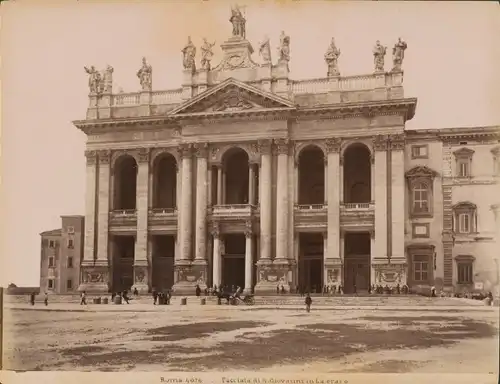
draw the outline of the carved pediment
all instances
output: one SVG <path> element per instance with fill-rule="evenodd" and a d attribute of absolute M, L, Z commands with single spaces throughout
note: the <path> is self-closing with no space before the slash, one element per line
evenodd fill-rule
<path fill-rule="evenodd" d="M 426 166 L 417 166 L 413 168 L 406 172 L 406 177 L 411 179 L 414 178 L 418 178 L 422 177 L 427 178 L 431 178 L 431 179 L 437 176 L 437 172 Z"/>
<path fill-rule="evenodd" d="M 263 91 L 255 87 L 231 78 L 187 101 L 170 112 L 170 115 L 179 115 L 203 113 L 227 112 L 270 109 L 294 109 L 295 105 L 290 101 L 274 94 Z"/>
<path fill-rule="evenodd" d="M 471 158 L 475 151 L 471 149 L 465 148 L 461 148 L 453 152 L 456 158 L 457 157 L 464 157 Z"/>

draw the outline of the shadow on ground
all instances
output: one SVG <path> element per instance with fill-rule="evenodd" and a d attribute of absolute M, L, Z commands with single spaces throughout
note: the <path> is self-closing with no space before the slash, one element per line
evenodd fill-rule
<path fill-rule="evenodd" d="M 84 368 L 98 370 L 125 370 L 132 369 L 137 365 L 163 365 L 163 369 L 180 371 L 261 369 L 277 365 L 296 364 L 331 360 L 355 353 L 368 351 L 408 349 L 423 349 L 436 346 L 450 346 L 461 340 L 493 337 L 497 334 L 495 328 L 487 324 L 450 316 L 445 317 L 431 316 L 415 318 L 411 317 L 385 317 L 367 316 L 359 320 L 371 320 L 370 328 L 352 324 L 327 324 L 323 323 L 303 325 L 292 329 L 271 331 L 263 333 L 248 331 L 236 337 L 234 341 L 223 341 L 215 347 L 190 347 L 186 344 L 171 342 L 196 337 L 205 337 L 217 332 L 225 332 L 245 328 L 258 328 L 269 323 L 245 321 L 209 322 L 168 326 L 142 331 L 142 342 L 150 342 L 152 347 L 147 350 L 126 350 L 103 352 L 104 347 L 94 347 L 87 350 L 82 347 L 70 348 L 61 351 L 66 360 L 42 369 L 52 369 L 70 364 L 77 369 Z M 369 366 L 370 372 L 401 372 L 410 370 L 412 365 L 401 361 L 400 366 L 393 362 Z M 377 321 L 382 323 L 393 322 L 395 327 L 389 329 L 376 329 Z"/>

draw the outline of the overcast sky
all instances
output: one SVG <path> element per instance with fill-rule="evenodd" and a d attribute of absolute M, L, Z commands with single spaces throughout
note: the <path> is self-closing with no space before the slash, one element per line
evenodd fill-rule
<path fill-rule="evenodd" d="M 109 64 L 114 67 L 114 82 L 127 92 L 140 89 L 136 74 L 144 55 L 153 67 L 153 89 L 180 88 L 182 72 L 181 50 L 190 35 L 198 50 L 203 37 L 216 42 L 213 66 L 220 60 L 220 44 L 231 35 L 230 2 L 210 0 L 206 1 L 138 3 L 67 1 L 55 3 L 49 1 L 2 3 L 1 55 L 2 59 L 2 240 L 0 272 L 0 284 L 39 285 L 40 232 L 60 227 L 60 214 L 84 214 L 85 170 L 85 136 L 72 125 L 73 120 L 84 118 L 88 101 L 87 75 L 82 67 L 94 65 L 100 69 Z M 255 49 L 266 33 L 270 38 L 275 61 L 281 29 L 291 37 L 291 77 L 295 79 L 324 77 L 327 69 L 323 57 L 332 36 L 341 52 L 339 66 L 342 75 L 366 74 L 373 71 L 372 47 L 377 39 L 387 46 L 386 69 L 390 69 L 392 47 L 399 36 L 409 44 L 403 62 L 405 95 L 418 98 L 416 115 L 407 128 L 432 128 L 500 124 L 500 14 L 497 2 L 366 2 L 356 3 L 306 1 L 250 1 L 246 9 L 247 37 Z"/>

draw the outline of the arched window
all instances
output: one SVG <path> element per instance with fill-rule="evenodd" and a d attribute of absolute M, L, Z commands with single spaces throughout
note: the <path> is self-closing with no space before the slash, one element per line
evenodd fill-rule
<path fill-rule="evenodd" d="M 436 174 L 437 173 L 425 166 L 417 166 L 406 173 L 410 194 L 410 215 L 416 217 L 428 217 L 433 215 L 433 180 Z"/>

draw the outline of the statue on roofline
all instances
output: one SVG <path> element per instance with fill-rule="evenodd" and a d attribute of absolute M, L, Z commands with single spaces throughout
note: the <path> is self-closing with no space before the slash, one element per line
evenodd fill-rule
<path fill-rule="evenodd" d="M 387 47 L 382 46 L 379 40 L 377 40 L 376 43 L 375 47 L 373 49 L 374 60 L 375 72 L 384 72 L 385 57 L 386 53 Z"/>
<path fill-rule="evenodd" d="M 279 62 L 289 62 L 290 58 L 290 36 L 286 35 L 284 31 L 282 31 L 280 37 L 280 47 L 278 48 L 279 54 Z"/>
<path fill-rule="evenodd" d="M 393 72 L 397 72 L 402 70 L 402 64 L 404 57 L 404 53 L 407 48 L 407 44 L 400 38 L 398 38 L 398 41 L 393 48 L 393 66 L 392 70 Z"/>
<path fill-rule="evenodd" d="M 328 67 L 327 77 L 339 76 L 341 74 L 340 73 L 338 69 L 338 59 L 341 53 L 339 49 L 336 47 L 334 38 L 332 36 L 331 42 L 326 52 L 324 57 Z"/>
<path fill-rule="evenodd" d="M 196 48 L 192 42 L 191 37 L 188 37 L 188 42 L 184 48 L 182 49 L 183 57 L 183 63 L 184 69 L 190 69 L 194 71 L 195 71 L 195 62 Z"/>
<path fill-rule="evenodd" d="M 235 7 L 231 9 L 231 15 L 230 22 L 232 23 L 233 27 L 232 35 L 235 36 L 245 39 L 246 37 L 246 32 L 245 28 L 246 20 L 243 15 L 238 5 L 235 6 Z"/>
<path fill-rule="evenodd" d="M 137 73 L 137 77 L 139 78 L 141 87 L 143 91 L 151 91 L 152 89 L 152 65 L 148 64 L 145 57 L 143 57 L 142 62 L 142 66 Z"/>
<path fill-rule="evenodd" d="M 213 51 L 212 48 L 214 47 L 215 43 L 209 43 L 206 38 L 203 38 L 204 42 L 202 46 L 201 47 L 201 55 L 202 53 L 201 65 L 202 69 L 209 70 L 211 69 L 210 63 L 212 59 L 213 55 Z"/>
<path fill-rule="evenodd" d="M 270 41 L 268 36 L 266 35 L 263 40 L 259 45 L 259 53 L 262 58 L 263 62 L 267 64 L 271 62 L 271 56 Z"/>

